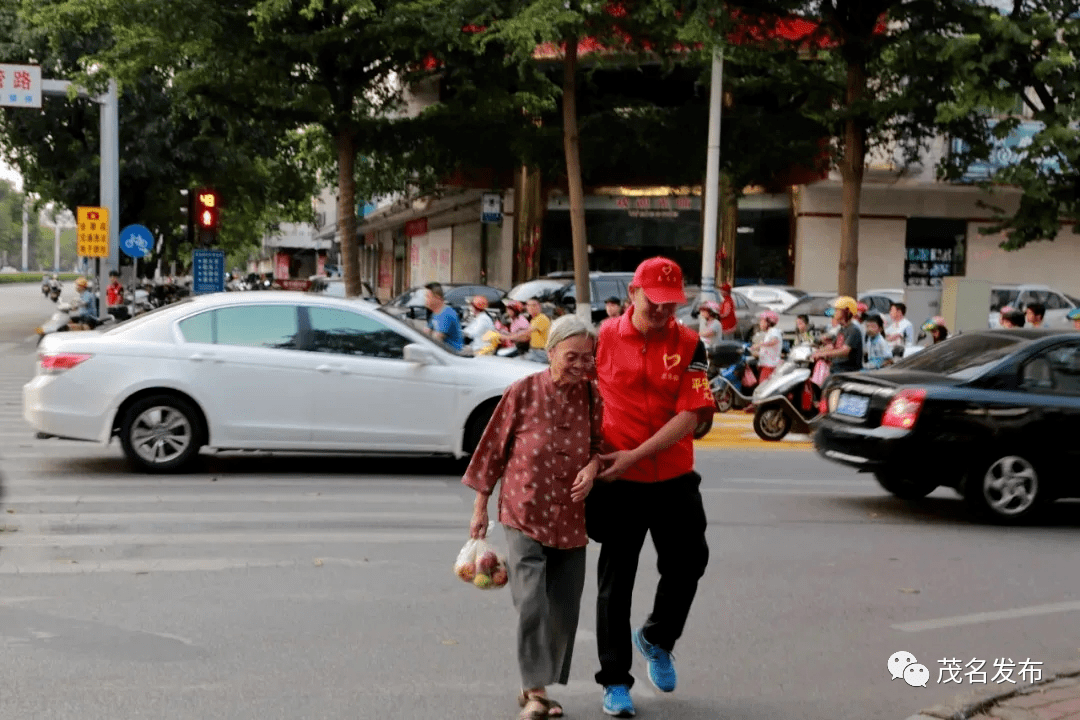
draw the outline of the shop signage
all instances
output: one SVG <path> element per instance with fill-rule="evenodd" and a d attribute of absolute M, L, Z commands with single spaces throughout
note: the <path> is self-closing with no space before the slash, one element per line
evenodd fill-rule
<path fill-rule="evenodd" d="M 990 180 L 998 171 L 1016 164 L 1023 160 L 1026 154 L 1025 148 L 1031 145 L 1034 136 L 1045 128 L 1044 123 L 1037 121 L 1023 121 L 1004 138 L 991 138 L 991 151 L 988 160 L 973 162 L 965 171 L 962 177 L 962 182 L 977 182 Z M 1039 162 L 1043 170 L 1060 173 L 1060 165 L 1057 158 L 1045 158 Z M 954 154 L 965 152 L 970 148 L 962 140 L 954 138 L 951 143 L 951 149 Z M 988 120 L 991 129 L 997 124 L 998 120 Z"/>
<path fill-rule="evenodd" d="M 501 196 L 497 193 L 484 193 L 482 197 L 482 223 L 497 223 L 501 221 L 502 217 L 502 205 Z"/>
<path fill-rule="evenodd" d="M 615 198 L 615 207 L 626 211 L 630 217 L 641 218 L 677 218 L 680 211 L 693 209 L 693 198 L 686 196 L 620 196 Z"/>
<path fill-rule="evenodd" d="M 408 221 L 405 224 L 405 235 L 408 237 L 413 237 L 426 234 L 428 231 L 428 221 L 427 217 L 423 217 Z"/>

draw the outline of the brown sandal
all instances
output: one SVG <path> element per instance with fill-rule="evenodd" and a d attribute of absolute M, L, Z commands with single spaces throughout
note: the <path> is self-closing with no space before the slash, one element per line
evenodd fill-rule
<path fill-rule="evenodd" d="M 544 705 L 545 709 L 544 714 L 537 714 L 537 712 L 523 713 L 519 716 L 520 720 L 542 720 L 545 718 L 560 718 L 564 717 L 563 709 L 560 703 L 545 696 L 530 695 L 523 690 L 518 699 L 519 707 L 524 708 L 530 700 L 535 700 Z"/>

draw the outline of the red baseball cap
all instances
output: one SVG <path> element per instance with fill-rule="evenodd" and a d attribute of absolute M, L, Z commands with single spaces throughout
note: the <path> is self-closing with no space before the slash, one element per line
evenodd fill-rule
<path fill-rule="evenodd" d="M 683 276 L 680 266 L 672 260 L 662 257 L 654 257 L 642 262 L 636 270 L 631 285 L 642 289 L 650 301 L 656 304 L 681 303 L 686 302 L 686 297 L 683 287 Z"/>

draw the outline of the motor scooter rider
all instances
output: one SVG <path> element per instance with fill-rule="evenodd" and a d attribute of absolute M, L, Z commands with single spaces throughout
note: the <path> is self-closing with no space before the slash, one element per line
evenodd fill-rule
<path fill-rule="evenodd" d="M 834 317 L 839 329 L 832 346 L 818 349 L 813 352 L 812 359 L 827 359 L 830 363 L 832 372 L 847 372 L 860 370 L 863 365 L 863 350 L 861 329 L 851 323 L 859 309 L 856 300 L 849 296 L 840 296 L 833 301 Z"/>
<path fill-rule="evenodd" d="M 948 329 L 942 316 L 936 316 L 929 320 L 922 326 L 922 330 L 931 336 L 933 345 L 939 343 L 947 339 L 948 335 Z"/>
<path fill-rule="evenodd" d="M 496 331 L 494 322 L 487 312 L 488 306 L 488 299 L 480 294 L 472 298 L 471 305 L 473 312 L 473 317 L 462 331 L 474 354 L 490 346 L 490 338 L 486 338 L 487 333 Z"/>
<path fill-rule="evenodd" d="M 1080 331 L 1080 307 L 1073 309 L 1069 311 L 1067 317 L 1073 324 L 1074 329 Z"/>
<path fill-rule="evenodd" d="M 79 304 L 77 309 L 74 314 L 70 316 L 71 321 L 75 323 L 90 325 L 91 327 L 95 326 L 99 323 L 98 308 L 98 299 L 96 295 L 90 288 L 89 281 L 84 277 L 79 277 L 75 282 L 75 286 L 76 290 L 79 294 Z"/>

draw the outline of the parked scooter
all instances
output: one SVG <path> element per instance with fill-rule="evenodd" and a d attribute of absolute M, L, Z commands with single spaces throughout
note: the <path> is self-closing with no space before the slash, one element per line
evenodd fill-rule
<path fill-rule="evenodd" d="M 806 343 L 793 347 L 787 360 L 779 366 L 767 380 L 759 385 L 752 396 L 756 409 L 753 422 L 754 431 L 762 439 L 768 441 L 780 441 L 790 432 L 809 433 L 812 421 L 819 415 L 820 388 L 811 380 L 813 348 Z"/>
<path fill-rule="evenodd" d="M 722 341 L 709 346 L 707 352 L 709 363 L 707 373 L 709 384 L 718 412 L 724 413 L 730 410 L 743 408 L 751 404 L 752 400 L 748 388 L 743 386 L 743 380 L 748 364 L 752 363 L 753 358 L 746 343 L 735 341 Z"/>

